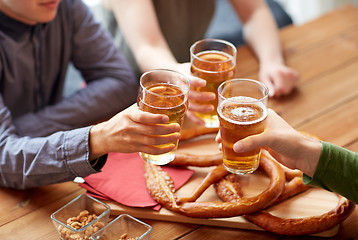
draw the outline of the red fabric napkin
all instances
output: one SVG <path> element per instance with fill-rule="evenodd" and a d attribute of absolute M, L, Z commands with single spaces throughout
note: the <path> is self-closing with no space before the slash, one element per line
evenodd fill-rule
<path fill-rule="evenodd" d="M 86 189 L 92 195 L 104 199 L 110 199 L 127 206 L 136 207 L 154 207 L 159 210 L 157 202 L 153 200 L 147 189 L 144 174 L 144 165 L 142 160 L 138 153 L 125 154 L 121 153 L 110 153 L 108 156 L 107 162 L 100 173 L 93 174 L 85 178 L 85 183 L 79 185 Z M 168 173 L 172 178 L 176 189 L 180 188 L 185 182 L 187 182 L 194 172 L 186 168 L 182 168 L 169 166 L 162 166 L 162 169 Z"/>

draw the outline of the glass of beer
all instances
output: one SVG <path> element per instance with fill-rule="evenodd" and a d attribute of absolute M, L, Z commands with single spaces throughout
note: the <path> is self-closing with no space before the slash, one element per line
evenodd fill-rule
<path fill-rule="evenodd" d="M 263 132 L 266 126 L 267 110 L 268 89 L 263 83 L 249 79 L 232 79 L 221 84 L 218 89 L 219 105 L 217 109 L 220 123 L 220 128 L 222 147 L 223 163 L 227 170 L 233 173 L 240 174 L 246 174 L 254 172 L 258 168 L 261 149 L 257 148 L 249 152 L 241 153 L 237 153 L 233 151 L 233 146 L 237 141 L 249 136 Z"/>
<path fill-rule="evenodd" d="M 206 127 L 211 128 L 219 127 L 219 122 L 216 109 L 218 105 L 217 90 L 220 84 L 227 80 L 235 78 L 236 66 L 236 47 L 232 44 L 226 41 L 217 39 L 203 39 L 193 44 L 190 49 L 191 61 L 191 74 L 196 77 L 206 80 L 206 86 L 195 89 L 193 90 L 204 92 L 212 92 L 216 94 L 216 99 L 212 101 L 202 102 L 197 101 L 196 104 L 210 104 L 214 106 L 214 111 L 207 113 L 195 113 L 195 115 L 204 121 Z"/>
<path fill-rule="evenodd" d="M 184 75 L 175 71 L 163 69 L 157 69 L 144 73 L 140 78 L 140 86 L 137 100 L 137 104 L 140 109 L 147 112 L 158 114 L 165 114 L 170 118 L 168 123 L 177 123 L 182 125 L 184 117 L 188 107 L 188 94 L 190 87 L 189 79 Z M 178 141 L 169 144 L 175 144 L 176 148 L 172 151 L 164 154 L 157 155 L 153 155 L 141 152 L 140 155 L 143 159 L 157 165 L 165 165 L 174 159 L 176 150 L 178 145 Z M 164 147 L 168 145 L 160 145 L 156 147 Z"/>

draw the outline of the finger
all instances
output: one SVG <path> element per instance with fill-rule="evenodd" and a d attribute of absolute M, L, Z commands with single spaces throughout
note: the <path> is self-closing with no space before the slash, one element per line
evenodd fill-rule
<path fill-rule="evenodd" d="M 141 149 L 138 151 L 149 154 L 156 155 L 167 153 L 175 149 L 175 144 L 167 144 L 169 145 L 161 146 L 156 146 L 144 145 L 138 148 Z"/>
<path fill-rule="evenodd" d="M 172 134 L 180 131 L 181 126 L 177 123 L 172 123 L 168 124 L 163 124 L 149 125 L 141 124 L 141 127 L 139 131 L 144 135 L 163 135 Z"/>
<path fill-rule="evenodd" d="M 219 131 L 216 136 L 215 139 L 215 140 L 217 143 L 221 143 L 221 136 L 220 131 Z"/>
<path fill-rule="evenodd" d="M 196 77 L 192 76 L 191 77 L 190 75 L 189 80 L 191 84 L 191 87 L 197 88 L 198 87 L 202 87 L 206 86 L 206 80 Z"/>
<path fill-rule="evenodd" d="M 189 98 L 190 100 L 203 101 L 211 101 L 215 100 L 216 96 L 215 93 L 211 92 L 205 92 L 193 91 L 193 90 L 189 92 Z"/>
<path fill-rule="evenodd" d="M 193 102 L 189 102 L 189 107 L 190 111 L 201 113 L 208 113 L 214 111 L 214 106 L 210 104 L 200 104 Z"/>
<path fill-rule="evenodd" d="M 143 135 L 143 139 L 142 143 L 145 145 L 151 146 L 155 146 L 169 144 L 178 141 L 180 137 L 180 133 L 178 132 L 176 133 L 164 135 Z"/>
<path fill-rule="evenodd" d="M 276 74 L 278 75 L 273 76 L 274 95 L 275 97 L 279 97 L 285 95 L 289 93 L 292 87 L 285 79 L 284 75 L 280 74 Z"/>
<path fill-rule="evenodd" d="M 169 121 L 169 117 L 167 115 L 163 114 L 156 114 L 143 111 L 139 109 L 136 112 L 130 116 L 132 120 L 133 121 L 144 124 L 164 124 L 168 122 Z"/>
<path fill-rule="evenodd" d="M 284 69 L 273 76 L 273 80 L 275 89 L 275 96 L 279 97 L 282 96 L 287 95 L 291 92 L 295 85 L 298 80 L 298 73 L 295 71 L 287 67 L 284 68 Z"/>
<path fill-rule="evenodd" d="M 265 84 L 267 87 L 269 91 L 269 97 L 271 97 L 275 96 L 275 87 L 270 77 L 261 77 L 261 82 Z"/>
<path fill-rule="evenodd" d="M 265 137 L 265 132 L 259 134 L 250 136 L 236 142 L 233 147 L 233 150 L 238 153 L 247 152 L 252 150 L 258 147 L 262 147 L 267 146 L 267 141 Z"/>
<path fill-rule="evenodd" d="M 191 111 L 187 111 L 186 115 L 190 120 L 199 125 L 205 125 L 205 122 L 194 114 L 195 113 Z"/>

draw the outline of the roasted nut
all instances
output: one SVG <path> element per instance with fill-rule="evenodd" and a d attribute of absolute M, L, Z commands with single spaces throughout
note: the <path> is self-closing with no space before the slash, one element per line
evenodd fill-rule
<path fill-rule="evenodd" d="M 91 235 L 96 232 L 100 229 L 106 225 L 102 222 L 95 222 L 92 226 L 88 226 L 88 228 L 84 231 L 77 233 L 79 232 L 73 232 L 70 230 L 61 225 L 58 226 L 58 230 L 62 239 L 65 240 L 89 240 Z M 78 216 L 68 218 L 66 222 L 68 226 L 72 228 L 77 230 L 82 228 L 92 221 L 98 217 L 94 214 L 90 214 L 87 210 L 83 210 L 85 211 L 80 212 Z"/>

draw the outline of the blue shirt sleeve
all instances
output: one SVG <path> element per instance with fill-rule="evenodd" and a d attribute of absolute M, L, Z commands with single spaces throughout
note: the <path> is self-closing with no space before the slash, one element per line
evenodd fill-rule
<path fill-rule="evenodd" d="M 17 136 L 15 127 L 11 123 L 11 117 L 10 113 L 4 104 L 0 94 L 0 186 L 13 188 L 22 189 L 45 185 L 60 182 L 73 180 L 77 176 L 83 177 L 96 172 L 89 163 L 88 159 L 89 155 L 88 142 L 88 138 L 90 127 L 81 128 L 69 131 L 61 131 L 46 137 L 40 137 L 34 138 Z"/>

